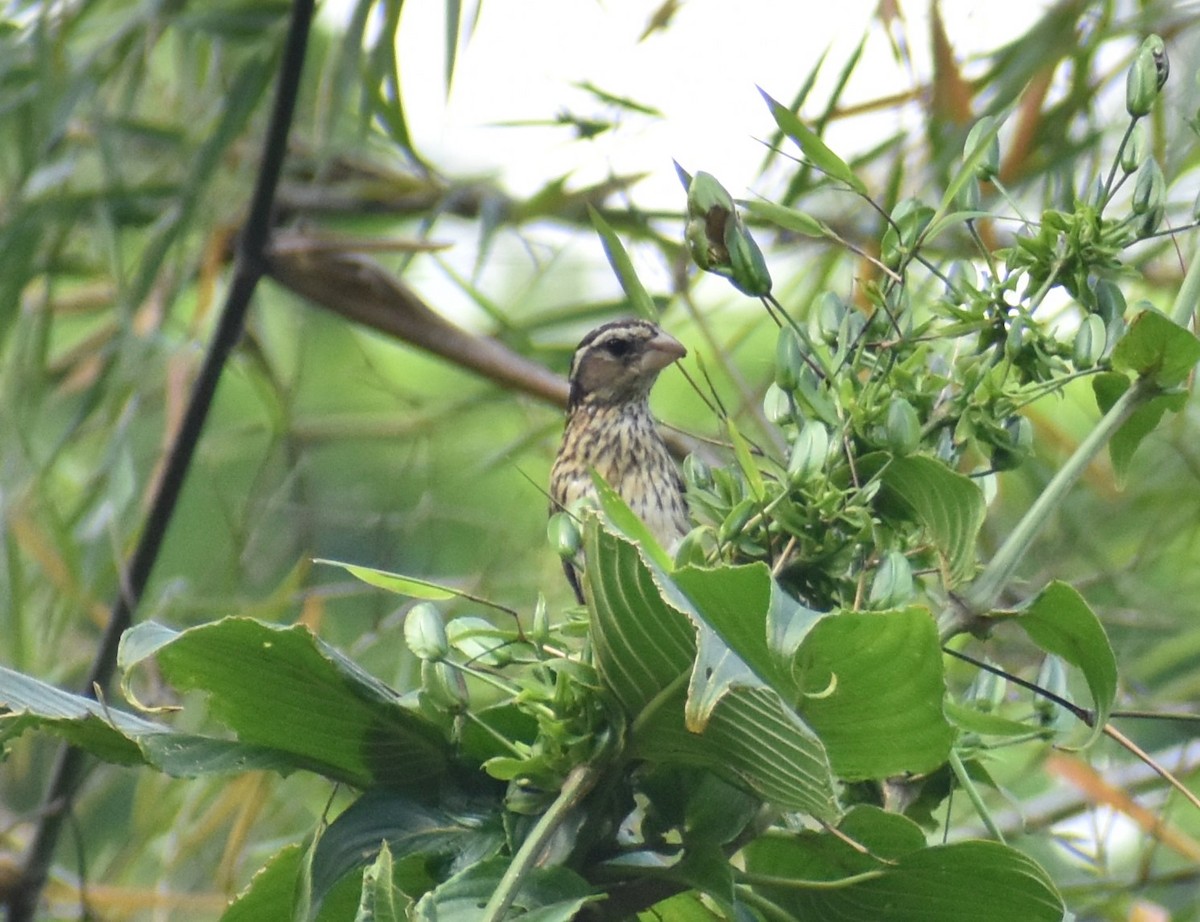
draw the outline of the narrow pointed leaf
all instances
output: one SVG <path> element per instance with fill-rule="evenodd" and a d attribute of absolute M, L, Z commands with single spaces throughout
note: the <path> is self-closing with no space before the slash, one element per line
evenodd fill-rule
<path fill-rule="evenodd" d="M 842 182 L 861 195 L 867 195 L 866 185 L 854 173 L 850 167 L 827 146 L 819 136 L 803 124 L 794 113 L 760 89 L 779 128 L 800 147 L 806 158 L 831 178 Z"/>
<path fill-rule="evenodd" d="M 588 211 L 591 221 L 601 238 L 606 255 L 634 311 L 640 316 L 649 320 L 656 320 L 656 314 L 653 300 L 638 278 L 633 263 L 615 231 L 594 207 L 589 204 Z"/>

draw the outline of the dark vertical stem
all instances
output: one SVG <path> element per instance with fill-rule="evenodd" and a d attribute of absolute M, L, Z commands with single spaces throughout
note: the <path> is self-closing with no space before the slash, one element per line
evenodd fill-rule
<path fill-rule="evenodd" d="M 238 245 L 233 279 L 201 370 L 193 386 L 184 418 L 171 446 L 136 548 L 121 575 L 119 591 L 82 693 L 92 698 L 112 680 L 120 637 L 129 626 L 160 551 L 227 359 L 241 336 L 253 291 L 264 272 L 266 248 L 272 231 L 274 203 L 297 99 L 315 0 L 294 0 L 272 114 L 249 212 Z M 64 745 L 59 751 L 49 781 L 40 817 L 21 876 L 7 902 L 7 922 L 32 922 L 62 827 L 87 764 L 82 750 Z"/>

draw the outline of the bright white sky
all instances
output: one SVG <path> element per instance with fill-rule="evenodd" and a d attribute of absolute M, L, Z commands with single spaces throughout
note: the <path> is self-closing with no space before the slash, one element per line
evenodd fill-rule
<path fill-rule="evenodd" d="M 615 173 L 650 171 L 656 175 L 637 191 L 640 204 L 660 188 L 677 208 L 679 188 L 670 160 L 713 173 L 737 196 L 744 195 L 765 152 L 758 141 L 775 128 L 755 86 L 786 102 L 792 98 L 824 49 L 831 48 L 812 101 L 823 102 L 839 70 L 868 27 L 872 34 L 847 99 L 856 100 L 908 89 L 928 75 L 929 1 L 899 2 L 907 20 L 906 38 L 919 73 L 909 73 L 897 62 L 881 29 L 871 19 L 879 0 L 738 0 L 683 0 L 668 28 L 639 41 L 659 0 L 483 0 L 478 26 L 460 52 L 450 99 L 444 97 L 444 3 L 409 1 L 403 11 L 400 52 L 405 101 L 418 145 L 434 163 L 452 165 L 468 172 L 490 172 L 504 165 L 504 186 L 517 194 L 532 192 L 549 178 L 574 169 L 581 185 Z M 1021 34 L 1050 4 L 1044 0 L 950 0 L 942 3 L 943 20 L 961 58 Z M 565 109 L 582 116 L 612 114 L 573 84 L 584 81 L 659 109 L 667 120 L 629 119 L 636 128 L 586 144 L 573 143 L 571 128 L 496 128 L 499 122 L 548 120 Z M 831 141 L 842 153 L 883 136 L 862 118 L 857 125 L 836 126 Z"/>
<path fill-rule="evenodd" d="M 678 210 L 683 196 L 672 162 L 714 174 L 736 198 L 748 197 L 775 126 L 755 86 L 789 103 L 824 50 L 830 49 L 818 83 L 801 115 L 815 115 L 864 32 L 871 36 L 843 103 L 907 91 L 929 79 L 929 0 L 898 0 L 907 21 L 893 30 L 907 44 L 912 67 L 898 60 L 884 31 L 872 17 L 880 0 L 683 0 L 669 26 L 639 41 L 661 0 L 484 0 L 476 29 L 461 43 L 450 96 L 444 84 L 445 6 L 444 0 L 409 0 L 403 7 L 399 44 L 402 90 L 411 132 L 420 153 L 451 177 L 492 176 L 511 195 L 527 196 L 553 179 L 570 173 L 569 188 L 580 188 L 618 174 L 648 173 L 633 189 L 632 200 L 644 210 Z M 617 297 L 619 290 L 597 242 L 543 227 L 536 230 L 534 248 L 510 235 L 498 237 L 478 286 L 499 302 L 534 309 L 564 300 Z M 1043 13 L 1050 0 L 945 0 L 941 5 L 946 29 L 968 76 L 980 70 L 972 56 L 1022 34 Z M 573 84 L 584 82 L 662 111 L 664 120 L 628 113 L 620 130 L 580 143 L 571 127 L 504 127 L 501 122 L 548 122 L 564 111 L 582 117 L 612 118 L 615 112 Z M 437 268 L 437 260 L 420 260 L 406 277 L 439 310 L 467 326 L 489 325 L 463 291 Z M 869 147 L 896 130 L 894 107 L 880 115 L 839 121 L 826 133 L 827 142 L 844 157 Z M 460 275 L 471 276 L 478 247 L 478 228 L 440 257 Z M 651 291 L 669 288 L 668 267 L 633 254 L 641 277 Z M 571 273 L 568 294 L 542 271 L 550 259 Z M 923 120 L 914 106 L 906 117 L 915 129 Z M 452 228 L 439 224 L 436 239 L 447 240 Z M 464 2 L 468 23 L 475 8 Z"/>

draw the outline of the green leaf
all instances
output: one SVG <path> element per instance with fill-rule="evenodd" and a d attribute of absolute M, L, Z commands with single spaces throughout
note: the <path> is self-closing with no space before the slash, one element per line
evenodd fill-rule
<path fill-rule="evenodd" d="M 746 479 L 748 487 L 755 499 L 761 503 L 765 496 L 765 487 L 761 473 L 754 461 L 749 445 L 735 425 L 731 417 L 727 417 L 725 422 L 734 450 L 736 460 Z"/>
<path fill-rule="evenodd" d="M 671 558 L 639 516 L 631 510 L 625 500 L 593 469 L 591 476 L 602 509 L 612 524 L 642 548 L 661 569 L 671 571 L 673 564 Z"/>
<path fill-rule="evenodd" d="M 768 104 L 774 119 L 781 130 L 798 145 L 808 160 L 831 178 L 842 182 L 864 197 L 867 193 L 865 184 L 856 176 L 849 166 L 828 147 L 819 136 L 804 125 L 794 113 L 770 96 L 760 88 L 760 93 Z"/>
<path fill-rule="evenodd" d="M 861 808 L 849 813 L 839 828 L 846 836 L 866 847 L 868 854 L 857 851 L 846 842 L 827 833 L 804 832 L 788 837 L 780 835 L 759 838 L 744 850 L 747 874 L 759 879 L 754 890 L 792 918 L 834 920 L 841 922 L 962 922 L 1061 922 L 1064 912 L 1062 900 L 1045 871 L 1034 860 L 1007 846 L 988 841 L 969 841 L 923 848 L 924 837 L 919 828 L 905 818 L 871 808 Z"/>
<path fill-rule="evenodd" d="M 596 516 L 585 522 L 585 547 L 596 669 L 633 724 L 631 744 L 640 757 L 710 767 L 725 778 L 786 809 L 801 810 L 829 820 L 839 813 L 824 749 L 818 739 L 777 692 L 757 674 L 779 675 L 765 646 L 772 593 L 764 565 L 703 571 L 688 569 L 681 586 L 647 560 L 631 542 L 607 530 Z M 752 669 L 726 641 L 744 648 L 753 665 Z M 687 730 L 685 708 L 693 722 L 703 733 Z"/>
<path fill-rule="evenodd" d="M 879 498 L 885 509 L 889 506 L 899 509 L 922 525 L 947 564 L 951 586 L 958 585 L 971 575 L 974 567 L 977 535 L 985 517 L 986 509 L 982 492 L 972 480 L 952 470 L 943 463 L 933 458 L 917 455 L 892 459 L 881 474 L 882 487 Z"/>
<path fill-rule="evenodd" d="M 318 908 L 332 888 L 345 876 L 370 864 L 385 842 L 395 862 L 417 856 L 427 859 L 458 857 L 480 860 L 496 854 L 505 841 L 500 824 L 483 813 L 454 813 L 424 804 L 396 792 L 373 790 L 365 794 L 339 815 L 320 836 L 313 854 L 311 884 L 311 904 Z"/>
<path fill-rule="evenodd" d="M 1153 397 L 1137 408 L 1125 423 L 1118 429 L 1109 442 L 1108 448 L 1118 489 L 1124 487 L 1134 453 L 1143 440 L 1156 428 L 1167 411 L 1178 412 L 1186 405 L 1188 396 L 1184 391 Z M 1130 380 L 1122 373 L 1104 373 L 1095 376 L 1092 383 L 1098 406 L 1102 413 L 1107 413 L 1120 397 L 1132 386 Z"/>
<path fill-rule="evenodd" d="M 943 704 L 945 715 L 956 727 L 982 736 L 1021 737 L 1037 731 L 1038 727 L 992 713 L 988 713 L 958 703 L 948 698 Z"/>
<path fill-rule="evenodd" d="M 381 846 L 375 861 L 363 874 L 361 899 L 358 918 L 367 922 L 404 922 L 407 918 L 406 908 L 409 901 L 394 885 L 392 880 L 393 866 L 391 851 L 385 840 Z"/>
<path fill-rule="evenodd" d="M 451 599 L 461 596 L 460 591 L 422 579 L 400 575 L 373 568 L 326 559 L 315 559 L 314 563 L 331 565 L 340 567 L 356 578 L 369 585 L 405 596 L 434 601 Z"/>
<path fill-rule="evenodd" d="M 166 726 L 123 711 L 108 704 L 61 690 L 34 678 L 0 667 L 0 708 L 7 709 L 6 719 L 11 735 L 33 727 L 43 727 L 106 761 L 118 764 L 147 764 L 175 777 L 194 777 L 202 774 L 265 770 L 287 773 L 297 767 L 295 760 L 287 754 L 268 748 L 236 741 L 177 732 Z"/>
<path fill-rule="evenodd" d="M 272 856 L 266 865 L 257 871 L 247 886 L 221 916 L 220 922 L 295 922 L 292 910 L 297 878 L 300 873 L 304 852 L 298 844 L 286 846 Z"/>
<path fill-rule="evenodd" d="M 789 231 L 813 238 L 825 238 L 832 237 L 833 233 L 823 222 L 809 214 L 762 199 L 752 199 L 743 204 L 748 213 Z"/>
<path fill-rule="evenodd" d="M 607 258 L 617 277 L 635 313 L 648 320 L 656 320 L 657 316 L 653 300 L 647 292 L 638 278 L 631 259 L 616 233 L 595 208 L 588 204 L 588 212 L 594 227 L 600 235 Z"/>
<path fill-rule="evenodd" d="M 524 877 L 513 904 L 513 911 L 504 918 L 522 922 L 570 922 L 587 903 L 600 899 L 580 876 L 564 867 L 537 867 Z M 450 920 L 476 920 L 481 918 L 480 908 L 485 906 L 499 885 L 508 865 L 508 858 L 498 858 L 471 864 L 422 897 L 411 916 L 414 922 L 446 922 Z"/>
<path fill-rule="evenodd" d="M 1181 384 L 1200 360 L 1200 341 L 1189 331 L 1156 311 L 1146 310 L 1134 318 L 1125 334 L 1115 345 L 1111 358 L 1113 370 L 1129 372 L 1151 380 L 1160 387 L 1171 388 Z"/>
<path fill-rule="evenodd" d="M 814 624 L 799 649 L 795 666 L 804 679 L 807 695 L 799 702 L 799 712 L 823 742 L 835 773 L 846 779 L 883 778 L 901 773 L 930 771 L 945 762 L 955 735 L 942 710 L 945 691 L 942 654 L 935 621 L 928 611 L 916 607 L 888 612 L 842 612 L 830 615 Z"/>
<path fill-rule="evenodd" d="M 1065 583 L 1056 581 L 1045 587 L 1021 615 L 1016 622 L 1041 649 L 1060 657 L 1081 670 L 1091 693 L 1096 713 L 1089 742 L 1099 735 L 1112 709 L 1117 689 L 1117 668 L 1114 654 L 1106 634 L 1097 617 L 1077 590 Z"/>
<path fill-rule="evenodd" d="M 291 755 L 291 768 L 305 768 L 360 786 L 382 784 L 406 790 L 423 790 L 444 774 L 449 749 L 440 731 L 401 703 L 397 694 L 300 625 L 280 626 L 243 618 L 232 617 L 172 634 L 160 625 L 138 625 L 126 634 L 119 661 L 127 670 L 153 653 L 164 677 L 180 690 L 199 689 L 208 693 L 211 713 L 237 733 L 240 741 Z"/>

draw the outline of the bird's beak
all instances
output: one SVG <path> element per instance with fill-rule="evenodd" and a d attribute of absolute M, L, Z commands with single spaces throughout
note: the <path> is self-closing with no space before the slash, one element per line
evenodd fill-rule
<path fill-rule="evenodd" d="M 647 370 L 660 371 L 677 360 L 687 355 L 687 350 L 677 339 L 660 330 L 655 337 L 648 341 L 647 348 L 644 358 L 644 364 Z"/>

